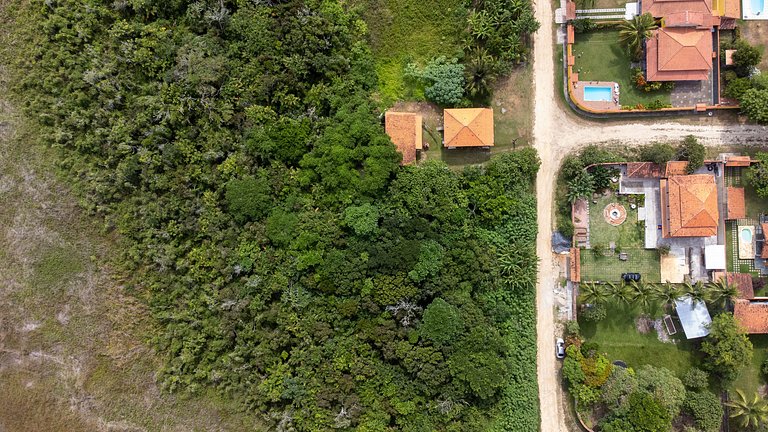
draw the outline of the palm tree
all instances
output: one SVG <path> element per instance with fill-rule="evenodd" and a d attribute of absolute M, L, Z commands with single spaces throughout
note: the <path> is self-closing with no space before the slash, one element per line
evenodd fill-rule
<path fill-rule="evenodd" d="M 768 405 L 765 400 L 761 399 L 757 393 L 754 394 L 754 399 L 748 400 L 742 390 L 737 389 L 736 393 L 738 397 L 725 404 L 731 408 L 730 417 L 734 419 L 740 427 L 745 429 L 754 428 L 768 421 Z"/>
<path fill-rule="evenodd" d="M 625 45 L 635 60 L 639 60 L 642 55 L 644 41 L 651 36 L 651 31 L 657 28 L 655 20 L 649 12 L 641 15 L 637 15 L 631 20 L 626 21 L 620 24 L 619 41 Z"/>
<path fill-rule="evenodd" d="M 466 89 L 469 95 L 474 98 L 487 98 L 491 93 L 491 89 L 495 80 L 495 59 L 482 48 L 477 48 L 469 55 L 469 60 L 465 67 Z"/>
<path fill-rule="evenodd" d="M 610 291 L 607 285 L 590 282 L 588 283 L 580 284 L 579 289 L 581 302 L 585 304 L 606 304 L 610 299 Z"/>
<path fill-rule="evenodd" d="M 710 297 L 712 303 L 722 303 L 723 308 L 726 309 L 732 300 L 739 296 L 739 289 L 734 285 L 728 284 L 725 277 L 721 277 L 717 282 L 707 284 L 707 286 Z"/>
<path fill-rule="evenodd" d="M 654 293 L 654 297 L 663 304 L 665 308 L 674 307 L 675 302 L 682 294 L 682 293 L 679 287 L 668 282 L 661 285 L 656 286 Z"/>
<path fill-rule="evenodd" d="M 607 283 L 607 289 L 611 298 L 617 304 L 628 304 L 632 297 L 632 293 L 627 288 L 624 284 Z"/>
<path fill-rule="evenodd" d="M 650 312 L 652 307 L 654 298 L 653 296 L 653 292 L 655 288 L 653 284 L 647 284 L 642 282 L 638 282 L 633 280 L 627 286 L 628 300 L 640 306 L 643 312 Z"/>
<path fill-rule="evenodd" d="M 690 297 L 692 302 L 692 307 L 695 307 L 697 302 L 705 303 L 708 299 L 708 295 L 704 285 L 700 280 L 692 285 L 690 283 L 686 282 L 684 286 L 684 294 Z"/>

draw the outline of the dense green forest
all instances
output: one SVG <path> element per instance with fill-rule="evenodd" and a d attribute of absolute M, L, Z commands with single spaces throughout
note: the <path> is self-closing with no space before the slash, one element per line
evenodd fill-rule
<path fill-rule="evenodd" d="M 16 99 L 45 142 L 61 150 L 61 170 L 78 192 L 83 208 L 105 220 L 105 230 L 118 232 L 124 244 L 119 260 L 136 293 L 147 302 L 156 321 L 152 342 L 167 361 L 159 376 L 168 392 L 193 392 L 212 387 L 264 417 L 277 430 L 538 431 L 534 309 L 536 208 L 531 186 L 539 163 L 532 148 L 496 157 L 484 167 L 471 167 L 458 174 L 437 161 L 403 169 L 370 97 L 377 83 L 364 23 L 336 0 L 34 0 L 14 3 L 18 44 L 4 48 L 15 60 L 12 71 Z"/>

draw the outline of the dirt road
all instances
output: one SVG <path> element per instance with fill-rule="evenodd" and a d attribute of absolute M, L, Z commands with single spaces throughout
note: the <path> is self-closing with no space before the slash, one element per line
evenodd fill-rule
<path fill-rule="evenodd" d="M 768 128 L 760 126 L 730 125 L 718 125 L 715 119 L 702 118 L 695 125 L 660 121 L 630 122 L 619 124 L 609 124 L 580 120 L 563 111 L 558 104 L 556 91 L 553 78 L 555 69 L 554 61 L 553 16 L 550 2 L 536 3 L 536 17 L 542 26 L 534 38 L 534 74 L 535 94 L 534 144 L 542 160 L 536 183 L 538 220 L 537 252 L 540 259 L 537 289 L 538 379 L 541 413 L 541 432 L 568 432 L 564 419 L 564 397 L 560 383 L 559 366 L 554 356 L 555 324 L 554 295 L 558 274 L 555 268 L 550 242 L 553 225 L 552 214 L 556 174 L 560 163 L 565 155 L 590 143 L 620 142 L 626 144 L 639 144 L 657 141 L 669 141 L 678 140 L 688 135 L 696 135 L 704 145 L 768 145 Z"/>

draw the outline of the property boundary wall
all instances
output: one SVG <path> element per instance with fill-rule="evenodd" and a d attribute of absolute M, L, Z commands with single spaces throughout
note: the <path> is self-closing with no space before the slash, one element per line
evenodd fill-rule
<path fill-rule="evenodd" d="M 568 21 L 565 25 L 565 35 L 563 46 L 562 66 L 564 71 L 564 93 L 566 101 L 573 111 L 584 117 L 595 119 L 630 118 L 652 118 L 657 117 L 711 115 L 718 111 L 731 111 L 740 109 L 739 105 L 711 105 L 699 104 L 695 106 L 685 107 L 663 108 L 656 110 L 644 110 L 630 109 L 617 111 L 613 110 L 599 110 L 582 105 L 573 96 L 574 89 L 573 66 L 569 60 L 573 56 L 572 52 L 575 39 L 574 26 Z M 719 62 L 717 62 L 717 75 L 719 80 Z M 717 48 L 719 53 L 719 42 Z M 720 89 L 718 84 L 718 93 Z"/>

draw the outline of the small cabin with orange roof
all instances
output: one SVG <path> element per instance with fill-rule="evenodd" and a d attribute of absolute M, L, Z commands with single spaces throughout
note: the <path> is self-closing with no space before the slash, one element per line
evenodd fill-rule
<path fill-rule="evenodd" d="M 494 133 L 493 110 L 489 108 L 464 108 L 460 109 L 444 109 L 444 146 L 450 149 L 468 147 L 490 147 L 494 146 Z"/>
<path fill-rule="evenodd" d="M 421 115 L 403 112 L 394 112 L 388 111 L 385 115 L 385 131 L 390 138 L 397 149 L 402 155 L 402 160 L 401 165 L 411 164 L 417 160 L 417 152 L 421 151 L 423 145 L 422 126 L 423 120 Z"/>

